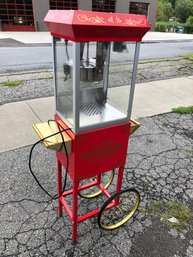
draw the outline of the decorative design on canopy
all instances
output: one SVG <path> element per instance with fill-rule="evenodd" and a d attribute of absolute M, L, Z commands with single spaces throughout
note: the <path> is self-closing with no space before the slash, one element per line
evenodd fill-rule
<path fill-rule="evenodd" d="M 102 18 L 104 17 L 94 16 L 89 18 L 86 14 L 78 14 L 77 17 L 78 20 L 82 22 L 89 22 L 95 24 L 100 23 L 98 24 L 105 23 L 104 19 Z"/>
<path fill-rule="evenodd" d="M 50 10 L 44 20 L 48 27 L 50 32 L 56 37 L 60 37 L 77 42 L 97 41 L 102 42 L 116 41 L 117 42 L 130 41 L 141 42 L 142 38 L 147 32 L 150 28 L 150 24 L 145 16 L 140 15 L 113 13 L 96 12 L 77 10 Z"/>
<path fill-rule="evenodd" d="M 133 19 L 126 19 L 125 21 L 125 25 L 126 24 L 130 26 L 145 25 L 147 24 L 145 23 L 147 23 L 145 19 L 131 20 Z"/>
<path fill-rule="evenodd" d="M 116 16 L 114 18 L 112 15 L 106 18 L 98 16 L 99 15 L 95 16 L 89 17 L 85 14 L 78 14 L 77 17 L 78 21 L 86 23 L 99 24 L 111 23 L 112 24 L 123 24 L 131 26 L 135 26 L 142 25 L 142 26 L 147 24 L 147 20 L 144 19 L 140 17 L 141 18 L 135 19 L 136 20 L 130 18 L 128 19 L 123 19 L 123 20 Z"/>

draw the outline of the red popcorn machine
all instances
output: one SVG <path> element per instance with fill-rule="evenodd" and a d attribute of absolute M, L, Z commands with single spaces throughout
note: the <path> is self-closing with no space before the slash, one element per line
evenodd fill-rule
<path fill-rule="evenodd" d="M 50 131 L 60 131 L 58 135 L 44 141 L 46 146 L 56 150 L 56 154 L 58 169 L 58 204 L 59 216 L 65 209 L 72 222 L 72 240 L 77 241 L 77 224 L 98 214 L 98 225 L 104 229 L 114 229 L 122 225 L 131 218 L 138 208 L 140 197 L 138 191 L 132 188 L 121 189 L 128 146 L 129 135 L 140 125 L 131 119 L 131 115 L 140 45 L 142 38 L 150 28 L 146 16 L 114 13 L 104 13 L 75 10 L 50 10 L 44 20 L 53 38 L 54 75 L 55 91 L 55 125 L 50 121 Z M 99 195 L 103 197 L 103 206 L 80 215 L 78 209 L 78 202 L 81 196 L 89 201 L 97 201 Z M 66 170 L 72 182 L 72 189 L 63 191 L 62 180 L 62 167 Z M 52 134 L 44 126 L 43 130 L 37 123 L 34 127 L 41 138 Z M 108 191 L 110 185 L 115 187 L 113 194 Z M 72 200 L 70 204 L 68 198 Z"/>

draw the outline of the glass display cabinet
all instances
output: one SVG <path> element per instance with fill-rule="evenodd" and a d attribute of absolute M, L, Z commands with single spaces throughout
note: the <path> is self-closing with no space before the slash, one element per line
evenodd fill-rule
<path fill-rule="evenodd" d="M 45 20 L 53 36 L 55 87 L 56 113 L 75 133 L 78 133 L 116 124 L 130 120 L 133 98 L 134 89 L 140 42 L 143 36 L 150 27 L 145 17 L 137 15 L 130 15 L 112 14 L 78 11 L 50 11 Z M 119 106 L 119 102 L 122 97 L 126 100 Z M 125 91 L 127 95 L 127 99 L 125 99 Z"/>
<path fill-rule="evenodd" d="M 117 179 L 116 194 L 121 190 L 123 173 L 127 152 L 129 136 L 131 132 L 132 125 L 131 116 L 139 51 L 142 38 L 150 28 L 147 18 L 145 16 L 125 14 L 93 12 L 77 10 L 63 11 L 53 10 L 48 12 L 45 21 L 53 38 L 54 75 L 55 91 L 55 119 L 62 129 L 71 129 L 65 132 L 71 140 L 71 151 L 68 156 L 69 163 L 68 168 L 68 173 L 72 180 L 73 184 L 72 190 L 62 192 L 62 167 L 66 168 L 67 160 L 64 151 L 57 151 L 58 173 L 59 213 L 62 216 L 62 207 L 66 210 L 72 221 L 72 238 L 75 242 L 77 235 L 77 224 L 102 212 L 98 209 L 78 217 L 78 195 L 89 196 L 86 198 L 91 198 L 97 194 L 83 194 L 84 190 L 94 186 L 99 188 L 99 193 L 103 193 L 106 197 L 111 199 L 107 190 L 108 184 L 103 185 L 101 175 L 106 174 L 117 168 Z M 72 194 L 72 211 L 69 207 L 65 199 L 70 194 Z M 138 207 L 138 201 L 132 209 L 132 215 L 126 216 L 130 218 Z M 82 186 L 82 181 L 86 181 L 90 179 L 93 176 L 92 182 L 86 183 Z M 111 208 L 107 206 L 102 211 Z M 125 218 L 123 223 L 129 219 Z M 116 205 L 119 200 L 115 201 Z M 114 226 L 109 229 L 115 228 Z"/>
<path fill-rule="evenodd" d="M 76 133 L 77 133 L 116 124 L 130 120 L 133 95 L 133 90 L 136 73 L 136 67 L 138 58 L 139 48 L 138 43 L 129 42 L 128 44 L 113 42 L 83 42 L 79 43 L 54 37 L 54 48 L 55 86 L 56 112 L 61 119 Z M 127 99 L 122 105 L 118 105 L 118 98 L 122 98 L 127 91 Z M 118 95 L 114 93 L 119 87 Z"/>

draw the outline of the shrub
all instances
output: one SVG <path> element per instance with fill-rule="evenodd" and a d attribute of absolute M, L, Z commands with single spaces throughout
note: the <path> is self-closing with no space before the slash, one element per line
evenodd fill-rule
<path fill-rule="evenodd" d="M 191 25 L 193 25 L 193 16 L 189 16 L 186 22 L 186 24 Z"/>
<path fill-rule="evenodd" d="M 189 34 L 193 34 L 193 25 L 184 23 L 174 22 L 176 23 L 172 22 L 156 22 L 155 31 L 160 32 L 164 32 L 168 31 L 169 32 L 173 32 L 174 29 L 174 33 L 176 31 L 177 27 L 181 27 L 184 28 L 184 32 L 182 33 Z"/>
<path fill-rule="evenodd" d="M 193 34 L 193 25 L 188 25 L 184 26 L 184 33 L 189 34 Z"/>

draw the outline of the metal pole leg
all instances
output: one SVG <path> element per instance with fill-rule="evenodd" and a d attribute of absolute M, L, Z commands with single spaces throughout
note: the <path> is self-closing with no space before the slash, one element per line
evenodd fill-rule
<path fill-rule="evenodd" d="M 61 195 L 62 193 L 62 166 L 59 160 L 57 160 L 58 177 L 58 195 Z M 60 199 L 64 196 L 60 196 L 58 199 L 58 213 L 60 218 L 62 215 L 62 204 Z"/>
<path fill-rule="evenodd" d="M 123 166 L 119 167 L 119 168 L 117 181 L 116 192 L 119 192 L 121 190 L 123 177 L 124 167 L 125 166 Z"/>
<path fill-rule="evenodd" d="M 72 222 L 72 239 L 74 243 L 76 243 L 77 237 L 77 226 L 78 210 L 78 187 L 79 183 L 77 181 L 73 181 L 73 200 L 72 198 L 73 204 L 72 211 L 73 216 L 71 217 L 73 217 Z"/>
<path fill-rule="evenodd" d="M 124 166 L 120 166 L 122 167 L 119 167 L 118 178 L 117 179 L 116 192 L 117 192 L 121 191 L 122 183 L 123 178 Z M 119 203 L 119 197 L 115 199 L 115 205 L 118 205 Z"/>

